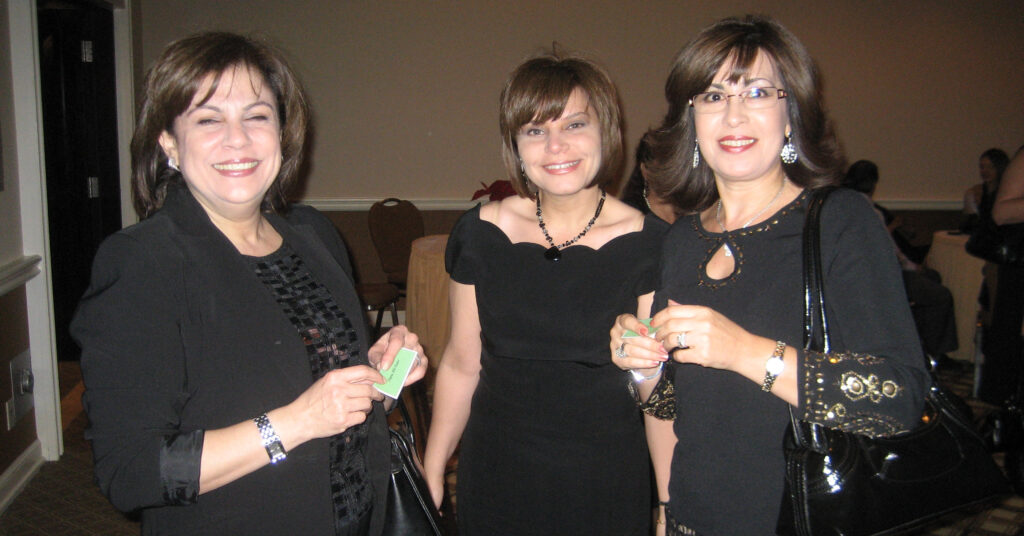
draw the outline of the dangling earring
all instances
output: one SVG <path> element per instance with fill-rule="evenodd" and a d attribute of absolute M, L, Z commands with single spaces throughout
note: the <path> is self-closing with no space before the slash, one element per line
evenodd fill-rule
<path fill-rule="evenodd" d="M 786 164 L 794 164 L 798 159 L 798 154 L 792 141 L 791 133 L 786 134 L 786 142 L 783 146 L 780 155 L 782 162 Z"/>
<path fill-rule="evenodd" d="M 180 170 L 177 164 L 173 158 L 169 157 L 168 158 L 168 167 L 169 167 L 174 170 L 180 172 Z"/>
<path fill-rule="evenodd" d="M 692 164 L 692 168 L 697 168 L 700 162 L 699 145 L 695 139 L 695 145 L 693 155 Z"/>

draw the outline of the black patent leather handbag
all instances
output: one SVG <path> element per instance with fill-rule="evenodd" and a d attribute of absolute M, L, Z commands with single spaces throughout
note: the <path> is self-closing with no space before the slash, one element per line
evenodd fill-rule
<path fill-rule="evenodd" d="M 949 512 L 995 500 L 1011 491 L 1008 482 L 972 426 L 967 405 L 933 381 L 922 422 L 914 431 L 890 437 L 876 438 L 841 431 L 793 418 L 784 438 L 786 465 L 785 490 L 777 527 L 777 534 L 806 536 L 837 535 L 884 535 L 901 534 L 918 528 Z M 810 195 L 804 234 L 805 348 L 825 352 L 830 350 L 821 267 L 819 222 L 821 208 L 831 188 Z"/>
<path fill-rule="evenodd" d="M 442 536 L 440 519 L 421 471 L 416 449 L 412 423 L 403 401 L 399 398 L 396 402 L 404 420 L 404 429 L 389 428 L 391 448 L 391 471 L 383 536 Z"/>

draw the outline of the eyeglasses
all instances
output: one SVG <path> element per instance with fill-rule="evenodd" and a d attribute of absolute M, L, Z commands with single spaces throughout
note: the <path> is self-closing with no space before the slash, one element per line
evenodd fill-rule
<path fill-rule="evenodd" d="M 788 94 L 786 90 L 773 87 L 752 87 L 736 94 L 727 94 L 721 91 L 712 91 L 700 93 L 692 97 L 689 101 L 689 105 L 694 108 L 695 113 L 703 114 L 720 112 L 726 109 L 729 97 L 738 97 L 746 109 L 764 109 L 774 107 L 779 99 L 785 98 Z"/>

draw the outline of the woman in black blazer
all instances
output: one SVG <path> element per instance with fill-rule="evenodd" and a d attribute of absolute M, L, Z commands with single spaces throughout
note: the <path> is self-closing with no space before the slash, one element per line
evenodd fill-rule
<path fill-rule="evenodd" d="M 71 328 L 83 350 L 84 400 L 98 483 L 111 502 L 122 511 L 141 510 L 143 534 L 377 534 L 382 523 L 390 455 L 382 396 L 373 386 L 402 346 L 423 354 L 416 336 L 399 325 L 371 346 L 343 243 L 330 222 L 313 208 L 287 205 L 284 194 L 294 182 L 302 159 L 308 112 L 301 87 L 279 54 L 261 42 L 228 33 L 205 33 L 171 43 L 148 74 L 144 100 L 132 144 L 134 201 L 143 221 L 106 239 L 96 256 L 91 281 Z M 424 377 L 426 358 L 418 360 L 405 383 Z"/>

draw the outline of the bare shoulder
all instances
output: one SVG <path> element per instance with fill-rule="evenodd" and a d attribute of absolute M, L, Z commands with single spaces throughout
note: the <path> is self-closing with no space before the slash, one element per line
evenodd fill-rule
<path fill-rule="evenodd" d="M 518 196 L 511 196 L 502 200 L 488 203 L 480 207 L 480 219 L 493 224 L 509 237 L 512 242 L 533 241 L 531 234 L 536 224 L 536 206 L 533 200 Z"/>
<path fill-rule="evenodd" d="M 513 220 L 522 219 L 533 215 L 534 207 L 534 202 L 529 199 L 517 196 L 511 196 L 499 201 L 490 202 L 481 206 L 480 211 L 480 218 L 501 227 L 503 223 Z"/>
<path fill-rule="evenodd" d="M 602 226 L 609 228 L 616 236 L 642 230 L 645 218 L 644 214 L 638 210 L 614 197 L 607 197 L 605 203 L 603 210 L 605 217 Z"/>

